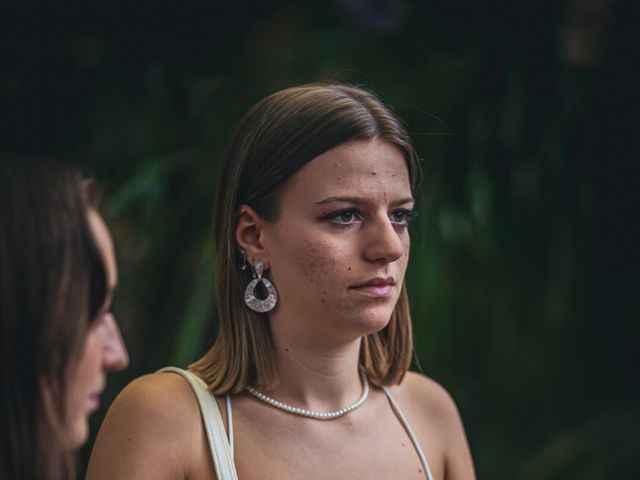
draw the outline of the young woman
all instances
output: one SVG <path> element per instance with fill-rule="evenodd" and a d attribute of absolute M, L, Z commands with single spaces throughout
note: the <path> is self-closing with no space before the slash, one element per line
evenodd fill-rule
<path fill-rule="evenodd" d="M 371 93 L 351 86 L 315 84 L 279 91 L 252 108 L 237 127 L 222 167 L 215 212 L 215 234 L 217 253 L 217 301 L 221 332 L 209 353 L 190 367 L 216 397 L 228 438 L 221 443 L 202 419 L 197 396 L 180 374 L 160 373 L 143 377 L 129 385 L 114 402 L 96 441 L 88 472 L 88 479 L 213 479 L 240 478 L 244 480 L 271 478 L 474 479 L 473 466 L 460 417 L 450 396 L 434 380 L 407 371 L 412 354 L 411 322 L 404 278 L 409 256 L 408 223 L 414 215 L 413 188 L 418 168 L 416 156 L 402 123 Z M 211 449 L 218 450 L 228 442 L 231 465 L 212 459 Z"/>
<path fill-rule="evenodd" d="M 98 196 L 95 185 L 81 174 L 48 161 L 5 155 L 0 157 L 0 387 L 0 478 L 13 480 L 73 478 L 72 452 L 87 440 L 88 416 L 98 407 L 100 392 L 104 389 L 106 372 L 120 370 L 126 366 L 128 359 L 117 325 L 109 309 L 117 275 L 112 241 L 107 228 L 97 211 Z"/>

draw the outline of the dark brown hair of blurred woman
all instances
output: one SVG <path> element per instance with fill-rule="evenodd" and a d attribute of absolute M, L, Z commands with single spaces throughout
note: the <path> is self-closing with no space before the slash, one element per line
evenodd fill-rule
<path fill-rule="evenodd" d="M 15 155 L 0 155 L 0 386 L 0 479 L 65 479 L 73 475 L 72 452 L 58 449 L 56 427 L 65 421 L 64 394 L 70 365 L 80 356 L 83 339 L 104 301 L 107 289 L 104 264 L 91 232 L 87 219 L 87 210 L 98 205 L 97 187 L 86 175 L 44 159 L 31 159 Z"/>

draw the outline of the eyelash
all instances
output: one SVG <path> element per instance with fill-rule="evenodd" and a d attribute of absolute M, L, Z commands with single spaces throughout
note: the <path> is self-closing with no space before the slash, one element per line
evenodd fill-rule
<path fill-rule="evenodd" d="M 340 220 L 341 217 L 347 214 L 355 215 L 355 218 L 361 219 L 361 215 L 356 208 L 349 208 L 330 213 L 320 219 L 323 220 L 332 221 L 337 224 L 344 226 L 351 226 L 355 222 L 343 219 L 342 222 L 335 220 Z M 403 227 L 407 226 L 410 221 L 417 216 L 417 212 L 413 209 L 398 209 L 391 212 L 390 217 L 396 214 L 402 214 L 404 219 L 397 221 L 391 221 L 396 225 Z"/>

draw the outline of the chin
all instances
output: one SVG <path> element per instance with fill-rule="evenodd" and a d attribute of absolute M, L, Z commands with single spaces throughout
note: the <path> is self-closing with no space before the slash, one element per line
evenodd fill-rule
<path fill-rule="evenodd" d="M 357 328 L 359 336 L 362 336 L 378 332 L 383 329 L 389 324 L 393 310 L 389 311 L 388 309 L 378 309 L 380 310 L 370 311 L 363 315 L 359 315 L 358 318 L 354 319 L 353 324 Z"/>
<path fill-rule="evenodd" d="M 65 442 L 64 440 L 65 449 L 69 451 L 77 449 L 83 445 L 87 441 L 89 432 L 88 419 L 85 415 L 81 415 L 72 422 L 65 433 Z"/>

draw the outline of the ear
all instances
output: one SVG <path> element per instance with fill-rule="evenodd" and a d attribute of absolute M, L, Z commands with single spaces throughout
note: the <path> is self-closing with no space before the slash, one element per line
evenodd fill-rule
<path fill-rule="evenodd" d="M 262 260 L 268 266 L 267 252 L 264 246 L 263 238 L 264 234 L 264 221 L 258 215 L 253 208 L 247 205 L 241 204 L 238 210 L 238 218 L 236 232 L 236 240 L 239 246 L 245 251 L 247 259 L 251 261 L 258 259 Z"/>

